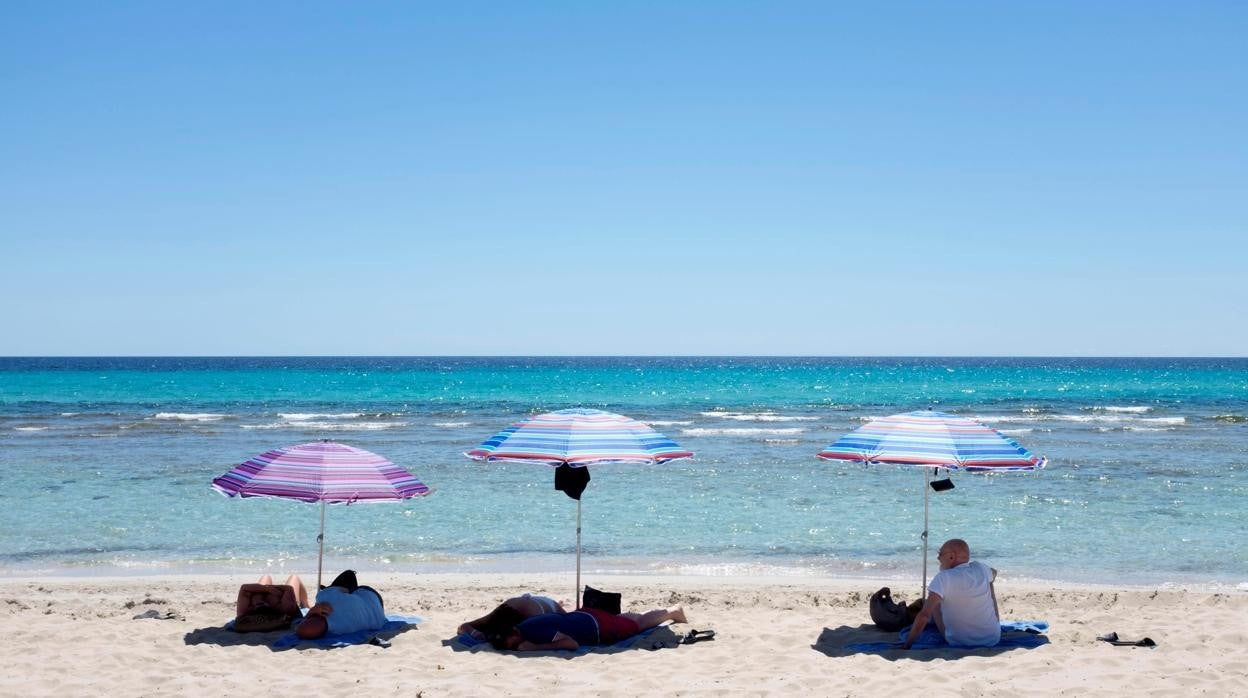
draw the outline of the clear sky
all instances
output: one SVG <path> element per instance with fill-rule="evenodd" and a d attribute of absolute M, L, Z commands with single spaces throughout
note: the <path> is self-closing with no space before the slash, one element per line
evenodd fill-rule
<path fill-rule="evenodd" d="M 452 2 L 6 2 L 0 3 L 0 355 L 573 354 L 1042 355 L 1246 355 L 1248 344 L 1248 2 Z"/>

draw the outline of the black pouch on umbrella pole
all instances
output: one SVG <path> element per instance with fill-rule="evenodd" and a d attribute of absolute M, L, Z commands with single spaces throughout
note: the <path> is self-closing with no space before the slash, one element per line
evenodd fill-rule
<path fill-rule="evenodd" d="M 943 492 L 954 488 L 954 484 L 950 478 L 945 478 L 945 479 L 930 481 L 930 487 L 937 492 Z"/>
<path fill-rule="evenodd" d="M 563 492 L 572 499 L 579 500 L 590 480 L 590 475 L 587 467 L 574 467 L 564 464 L 557 467 L 555 473 L 555 489 Z"/>

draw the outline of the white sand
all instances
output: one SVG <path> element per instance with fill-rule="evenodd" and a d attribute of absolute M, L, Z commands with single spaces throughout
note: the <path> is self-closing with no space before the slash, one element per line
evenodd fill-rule
<path fill-rule="evenodd" d="M 1075 587 L 997 583 L 1005 619 L 1044 619 L 1052 623 L 1051 644 L 1031 650 L 959 652 L 951 650 L 841 656 L 836 649 L 847 642 L 880 640 L 884 634 L 868 630 L 867 598 L 882 582 L 830 579 L 592 576 L 590 585 L 623 593 L 626 606 L 636 609 L 682 604 L 692 622 L 654 635 L 670 641 L 689 628 L 717 630 L 715 641 L 653 650 L 640 648 L 574 657 L 457 651 L 445 645 L 460 622 L 485 612 L 511 593 L 524 589 L 568 598 L 570 575 L 362 575 L 360 580 L 383 591 L 390 611 L 424 616 L 425 624 L 394 637 L 390 648 L 371 646 L 273 651 L 264 645 L 278 635 L 238 635 L 218 630 L 232 615 L 236 587 L 252 579 L 170 577 L 1 579 L 0 695 L 351 695 L 455 696 L 510 695 L 721 695 L 890 696 L 905 692 L 917 695 L 1248 695 L 1248 593 Z M 1159 643 L 1156 649 L 1113 647 L 1094 638 L 1112 630 L 1128 640 L 1147 636 Z M 132 619 L 151 609 L 175 619 Z M 899 589 L 903 597 L 918 590 Z"/>

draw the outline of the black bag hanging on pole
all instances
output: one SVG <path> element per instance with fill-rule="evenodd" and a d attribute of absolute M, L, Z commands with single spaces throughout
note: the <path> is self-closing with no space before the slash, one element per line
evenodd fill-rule
<path fill-rule="evenodd" d="M 555 489 L 563 492 L 572 499 L 579 500 L 590 480 L 590 475 L 587 467 L 573 467 L 563 463 L 555 469 Z"/>

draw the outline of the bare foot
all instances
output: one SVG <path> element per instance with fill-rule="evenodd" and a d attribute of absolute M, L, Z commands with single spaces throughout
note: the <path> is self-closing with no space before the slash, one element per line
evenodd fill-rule
<path fill-rule="evenodd" d="M 669 616 L 673 623 L 687 623 L 687 619 L 683 607 L 675 607 L 669 610 Z"/>

